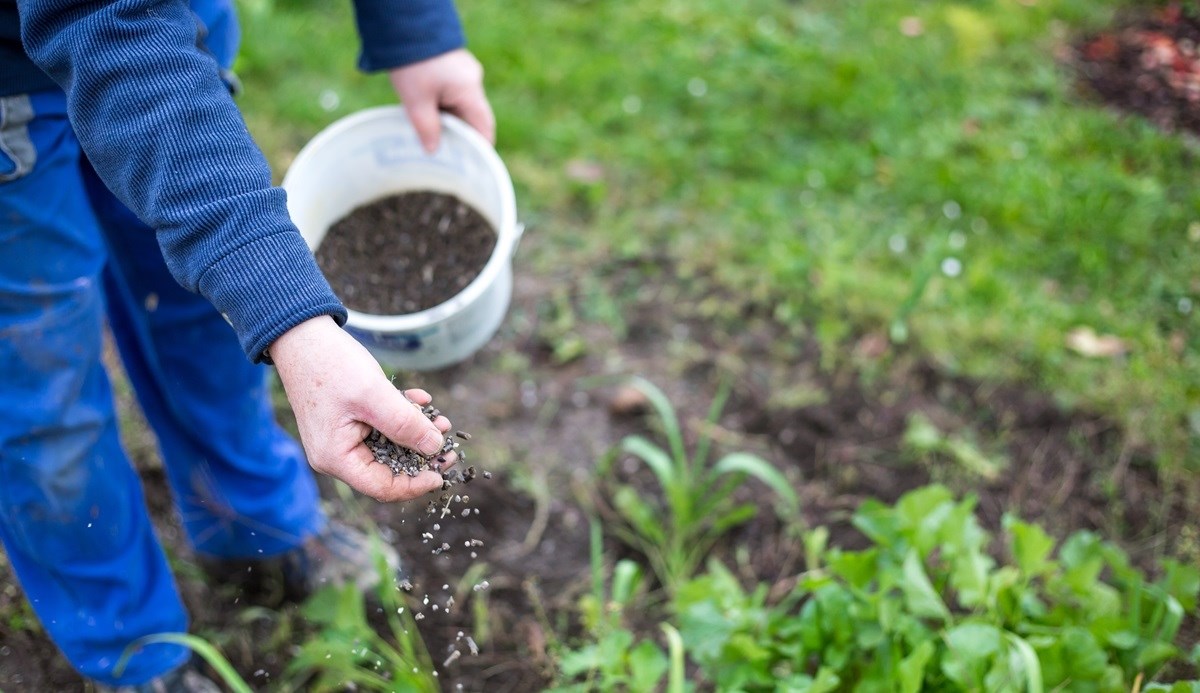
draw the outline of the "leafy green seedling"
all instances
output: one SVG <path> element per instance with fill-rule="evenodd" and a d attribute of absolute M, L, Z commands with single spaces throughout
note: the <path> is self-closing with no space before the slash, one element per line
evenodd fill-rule
<path fill-rule="evenodd" d="M 943 434 L 926 415 L 916 411 L 909 417 L 902 443 L 907 453 L 920 460 L 941 459 L 946 460 L 971 476 L 990 481 L 996 480 L 1009 463 L 1004 457 L 999 455 L 987 455 L 969 436 L 958 434 Z"/>
<path fill-rule="evenodd" d="M 375 592 L 388 621 L 391 638 L 384 638 L 367 620 L 364 594 L 353 584 L 325 588 L 308 599 L 302 607 L 302 615 L 319 629 L 314 636 L 300 646 L 285 672 L 295 689 L 318 691 L 342 691 L 351 686 L 360 691 L 393 691 L 434 692 L 439 690 L 432 663 L 404 594 L 391 580 L 381 580 Z M 391 573 L 381 552 L 377 550 L 375 558 L 380 575 Z"/>
<path fill-rule="evenodd" d="M 823 532 L 812 530 L 806 543 L 809 571 L 797 577 L 795 588 L 776 603 L 768 602 L 769 584 L 746 587 L 727 569 L 714 561 L 704 574 L 683 583 L 672 601 L 683 641 L 702 678 L 723 691 L 828 690 L 817 683 L 839 690 L 934 691 L 1026 691 L 1074 690 L 1121 693 L 1152 681 L 1168 662 L 1187 664 L 1194 658 L 1177 644 L 1186 604 L 1194 607 L 1200 586 L 1200 570 L 1167 560 L 1161 580 L 1150 582 L 1119 548 L 1087 532 L 1076 533 L 1059 545 L 1039 526 L 1006 516 L 1000 538 L 1008 553 L 1002 560 L 990 546 L 992 539 L 975 518 L 973 499 L 956 500 L 944 486 L 928 486 L 906 494 L 893 507 L 872 501 L 863 504 L 853 521 L 873 545 L 855 552 L 828 546 Z M 1192 691 L 1194 683 L 1181 687 L 1148 687 L 1143 690 Z"/>

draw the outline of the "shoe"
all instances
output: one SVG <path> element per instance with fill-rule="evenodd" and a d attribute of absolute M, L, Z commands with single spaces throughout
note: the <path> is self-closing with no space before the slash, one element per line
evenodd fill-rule
<path fill-rule="evenodd" d="M 331 519 L 320 532 L 308 538 L 304 543 L 279 557 L 285 586 L 293 598 L 302 599 L 327 586 L 340 586 L 353 583 L 364 594 L 381 583 L 381 577 L 378 570 L 378 555 L 382 555 L 387 568 L 387 579 L 402 580 L 400 558 L 395 549 L 381 540 L 374 540 L 366 533 Z"/>
<path fill-rule="evenodd" d="M 141 684 L 134 686 L 122 686 L 116 687 L 103 684 L 94 684 L 93 689 L 98 693 L 222 693 L 222 689 L 211 679 L 200 673 L 190 664 L 186 664 L 163 675 Z"/>
<path fill-rule="evenodd" d="M 237 587 L 253 603 L 276 606 L 285 601 L 301 602 L 325 586 L 339 586 L 352 583 L 365 594 L 380 583 L 376 559 L 376 550 L 380 553 L 388 567 L 389 579 L 403 580 L 400 559 L 395 549 L 381 540 L 375 541 L 365 533 L 335 520 L 330 520 L 320 532 L 307 538 L 302 544 L 280 555 L 258 560 L 199 557 L 198 563 L 215 584 Z"/>

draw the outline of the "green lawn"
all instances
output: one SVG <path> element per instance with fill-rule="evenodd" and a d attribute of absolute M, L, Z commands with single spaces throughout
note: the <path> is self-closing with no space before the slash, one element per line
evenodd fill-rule
<path fill-rule="evenodd" d="M 1072 39 L 1109 21 L 1118 3 L 1107 0 L 972 0 L 959 3 L 833 0 L 666 0 L 617 3 L 598 0 L 459 0 L 473 49 L 488 69 L 487 85 L 499 120 L 498 148 L 515 176 L 520 210 L 546 252 L 623 257 L 666 248 L 683 272 L 710 278 L 734 296 L 770 307 L 781 322 L 816 334 L 832 353 L 864 332 L 880 331 L 923 351 L 952 373 L 1026 382 L 1052 392 L 1068 405 L 1097 409 L 1121 420 L 1135 440 L 1151 444 L 1170 467 L 1200 461 L 1200 190 L 1195 184 L 1194 145 L 1089 103 L 1060 59 Z M 394 99 L 385 78 L 355 73 L 356 43 L 348 3 L 242 1 L 246 45 L 238 68 L 248 87 L 242 101 L 250 127 L 281 172 L 289 159 L 320 127 L 345 114 Z M 1081 326 L 1122 339 L 1129 351 L 1118 358 L 1085 358 L 1066 347 L 1066 334 Z M 599 165 L 600 181 L 574 180 L 566 171 L 575 159 Z M 919 19 L 919 36 L 900 31 L 905 17 Z"/>

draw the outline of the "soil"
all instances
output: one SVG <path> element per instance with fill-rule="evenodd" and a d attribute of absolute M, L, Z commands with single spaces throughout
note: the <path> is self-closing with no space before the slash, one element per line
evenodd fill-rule
<path fill-rule="evenodd" d="M 332 225 L 316 251 L 316 259 L 334 291 L 351 310 L 377 315 L 404 315 L 432 308 L 457 295 L 480 273 L 492 255 L 497 239 L 495 229 L 473 208 L 452 195 L 424 191 L 405 193 L 384 198 L 358 208 Z"/>
<path fill-rule="evenodd" d="M 830 527 L 834 544 L 852 548 L 864 544 L 848 517 L 867 497 L 893 501 L 906 491 L 934 480 L 977 495 L 983 523 L 994 531 L 1006 510 L 1043 523 L 1058 538 L 1078 529 L 1093 529 L 1121 543 L 1143 567 L 1165 553 L 1194 557 L 1197 522 L 1185 512 L 1184 499 L 1171 480 L 1161 478 L 1148 452 L 1131 447 L 1113 422 L 1087 412 L 1066 411 L 1034 388 L 957 378 L 888 344 L 882 335 L 861 334 L 830 367 L 816 343 L 772 322 L 761 312 L 677 281 L 663 257 L 643 262 L 596 267 L 586 280 L 565 270 L 517 272 L 513 306 L 505 326 L 485 349 L 461 365 L 435 372 L 399 374 L 396 381 L 427 389 L 456 425 L 472 430 L 472 464 L 495 474 L 476 477 L 449 515 L 429 515 L 424 499 L 401 505 L 335 503 L 330 507 L 344 515 L 362 507 L 406 558 L 416 605 L 428 597 L 419 626 L 436 664 L 456 649 L 463 654 L 438 672 L 445 691 L 519 692 L 541 690 L 548 682 L 554 645 L 578 635 L 577 600 L 590 589 L 588 516 L 604 509 L 593 502 L 598 482 L 591 470 L 623 435 L 654 432 L 643 405 L 616 381 L 595 377 L 644 374 L 665 390 L 694 441 L 721 378 L 735 375 L 734 395 L 712 433 L 721 449 L 753 451 L 772 461 L 796 483 L 805 523 Z M 176 554 L 182 592 L 194 616 L 194 630 L 212 638 L 256 689 L 271 690 L 304 626 L 292 605 L 246 617 L 248 603 L 278 605 L 261 586 L 209 581 L 193 567 L 174 517 L 163 475 L 152 455 L 137 460 L 163 542 Z M 7 691 L 78 690 L 81 684 L 34 623 L 12 621 L 27 608 L 10 578 L 0 596 L 0 611 L 11 622 L 0 631 L 0 687 Z M 746 580 L 783 585 L 803 567 L 802 549 L 770 511 L 732 533 L 716 552 Z M 943 431 L 972 437 L 982 449 L 1008 460 L 1001 474 L 985 479 L 942 458 L 914 458 L 902 443 L 908 420 L 918 412 Z M 559 312 L 576 315 L 575 334 L 588 347 L 566 364 L 556 354 Z M 637 466 L 617 464 L 630 482 L 654 492 L 654 479 Z M 737 309 L 725 318 L 707 317 L 702 308 L 717 299 Z M 620 320 L 586 318 L 605 301 L 618 305 Z M 480 645 L 479 655 L 464 653 L 459 632 L 471 635 Z M 628 555 L 628 550 L 609 543 L 608 557 Z M 763 491 L 749 483 L 742 491 L 751 500 Z M 654 624 L 633 624 L 655 638 Z M 326 483 L 326 498 L 338 497 Z"/>
<path fill-rule="evenodd" d="M 1116 28 L 1086 37 L 1076 48 L 1075 55 L 1083 80 L 1103 99 L 1119 108 L 1141 114 L 1168 131 L 1187 130 L 1200 135 L 1200 11 L 1193 5 L 1174 2 L 1148 13 L 1130 14 L 1122 19 Z"/>

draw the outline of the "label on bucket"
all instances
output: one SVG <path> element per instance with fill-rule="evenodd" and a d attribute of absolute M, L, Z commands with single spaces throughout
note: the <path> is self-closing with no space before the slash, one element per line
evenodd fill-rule
<path fill-rule="evenodd" d="M 401 332 L 376 332 L 347 327 L 347 331 L 366 347 L 377 348 L 392 352 L 411 354 L 422 352 L 436 354 L 448 347 L 447 331 L 438 324 L 421 330 Z"/>

